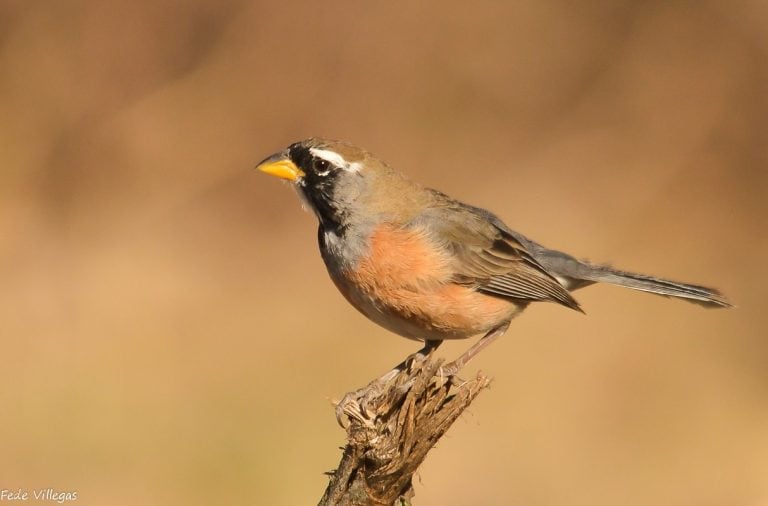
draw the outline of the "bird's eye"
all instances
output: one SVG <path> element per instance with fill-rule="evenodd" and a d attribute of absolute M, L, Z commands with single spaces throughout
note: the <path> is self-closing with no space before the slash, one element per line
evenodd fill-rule
<path fill-rule="evenodd" d="M 312 163 L 312 167 L 315 172 L 320 173 L 327 172 L 329 168 L 329 162 L 321 158 L 315 158 Z"/>

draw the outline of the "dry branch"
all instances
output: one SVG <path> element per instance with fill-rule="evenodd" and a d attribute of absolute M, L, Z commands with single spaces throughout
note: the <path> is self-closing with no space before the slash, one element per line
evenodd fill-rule
<path fill-rule="evenodd" d="M 490 384 L 490 380 L 480 372 L 473 380 L 463 381 L 454 376 L 443 376 L 442 360 L 434 359 L 431 353 L 425 357 L 416 355 L 384 377 L 374 381 L 363 389 L 347 394 L 337 406 L 337 419 L 347 432 L 347 441 L 339 467 L 330 473 L 330 481 L 319 506 L 409 505 L 413 495 L 412 478 L 429 451 L 479 393 Z"/>

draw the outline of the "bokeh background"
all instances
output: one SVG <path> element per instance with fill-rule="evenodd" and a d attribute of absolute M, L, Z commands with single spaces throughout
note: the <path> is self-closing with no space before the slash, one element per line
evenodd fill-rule
<path fill-rule="evenodd" d="M 543 303 L 532 307 L 474 364 L 496 380 L 431 453 L 418 476 L 416 501 L 423 505 L 768 505 L 768 268 L 768 7 L 761 1 L 296 2 L 194 1 L 35 2 L 7 0 L 0 8 L 0 488 L 77 490 L 80 504 L 315 504 L 339 458 L 343 437 L 330 402 L 388 369 L 418 347 L 367 322 L 336 293 L 316 250 L 314 216 L 303 211 L 289 187 L 251 170 L 256 162 L 293 141 L 314 135 L 350 140 L 369 149 L 418 181 L 497 212 L 514 228 L 545 244 L 620 267 L 720 287 L 739 307 L 717 311 L 607 286 L 591 287 L 577 294 L 588 316 Z M 440 349 L 445 357 L 457 356 L 469 343 L 459 341 Z"/>

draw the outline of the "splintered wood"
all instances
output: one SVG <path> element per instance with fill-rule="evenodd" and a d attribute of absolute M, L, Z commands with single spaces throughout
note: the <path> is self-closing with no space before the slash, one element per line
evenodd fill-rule
<path fill-rule="evenodd" d="M 330 474 L 330 481 L 319 506 L 410 505 L 413 495 L 412 478 L 430 450 L 479 393 L 490 384 L 490 380 L 480 372 L 473 380 L 465 381 L 443 374 L 442 361 L 429 355 L 425 357 L 417 355 L 383 377 L 372 382 L 363 389 L 349 393 L 336 406 L 337 420 L 347 432 L 347 441 L 339 467 Z"/>

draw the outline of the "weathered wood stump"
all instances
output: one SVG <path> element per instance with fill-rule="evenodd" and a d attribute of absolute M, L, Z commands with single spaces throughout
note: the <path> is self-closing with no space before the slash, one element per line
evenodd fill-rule
<path fill-rule="evenodd" d="M 465 381 L 453 375 L 444 375 L 443 360 L 433 358 L 431 353 L 426 356 L 414 355 L 396 369 L 362 389 L 348 394 L 336 406 L 337 420 L 347 432 L 347 441 L 339 467 L 330 474 L 330 482 L 319 504 L 323 506 L 410 505 L 413 495 L 412 478 L 429 451 L 481 391 L 489 385 L 490 380 L 480 372 L 473 380 Z"/>

